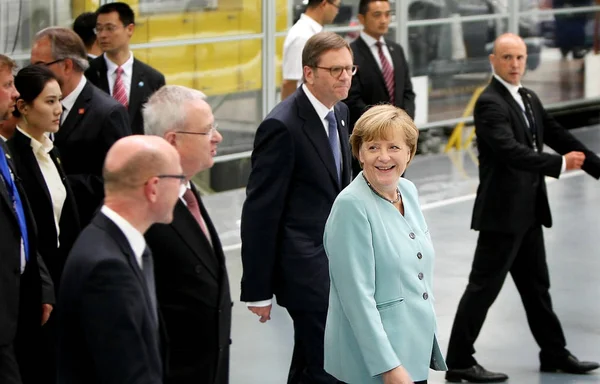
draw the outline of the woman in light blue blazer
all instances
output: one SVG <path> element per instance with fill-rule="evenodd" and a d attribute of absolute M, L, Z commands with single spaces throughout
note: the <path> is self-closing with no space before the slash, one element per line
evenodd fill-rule
<path fill-rule="evenodd" d="M 413 183 L 401 177 L 416 152 L 418 131 L 410 117 L 403 110 L 390 105 L 378 105 L 366 111 L 356 124 L 350 139 L 353 153 L 360 160 L 363 170 L 337 197 L 325 227 L 324 245 L 329 261 L 331 284 L 325 336 L 324 355 L 325 370 L 340 380 L 350 384 L 381 383 L 427 383 L 429 369 L 447 370 L 436 336 L 436 323 L 432 287 L 434 252 L 429 232 L 419 204 L 417 190 Z"/>

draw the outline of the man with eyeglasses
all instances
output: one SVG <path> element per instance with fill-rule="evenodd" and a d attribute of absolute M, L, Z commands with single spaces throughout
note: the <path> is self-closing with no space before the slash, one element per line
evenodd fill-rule
<path fill-rule="evenodd" d="M 355 72 L 350 46 L 343 38 L 333 32 L 319 32 L 308 40 L 302 54 L 303 84 L 288 98 L 276 106 L 260 125 L 256 133 L 251 161 L 252 167 L 247 186 L 247 197 L 242 210 L 241 229 L 243 274 L 241 285 L 241 299 L 263 324 L 271 318 L 272 296 L 277 296 L 277 303 L 286 308 L 294 323 L 294 350 L 287 383 L 338 383 L 336 379 L 324 371 L 324 331 L 329 295 L 329 275 L 327 258 L 323 246 L 324 226 L 334 201 L 339 193 L 351 180 L 351 160 L 348 131 L 349 115 L 347 105 L 338 102 L 347 97 L 352 76 Z"/>
<path fill-rule="evenodd" d="M 331 24 L 337 15 L 341 4 L 341 0 L 309 0 L 306 2 L 306 9 L 299 19 L 289 30 L 284 42 L 283 53 L 282 73 L 283 79 L 281 89 L 281 100 L 283 100 L 295 92 L 297 87 L 301 84 L 303 76 L 302 57 L 302 51 L 308 39 L 315 34 L 322 31 L 324 25 Z"/>
<path fill-rule="evenodd" d="M 227 384 L 229 380 L 229 361 L 232 304 L 224 253 L 216 230 L 201 199 L 199 192 L 190 179 L 198 173 L 209 169 L 213 166 L 218 144 L 223 140 L 217 128 L 211 108 L 202 92 L 184 86 L 164 86 L 150 97 L 143 110 L 146 134 L 163 137 L 178 151 L 185 180 L 185 192 L 176 204 L 173 221 L 169 224 L 155 224 L 146 234 L 146 240 L 154 255 L 157 295 L 169 339 L 169 363 L 166 383 L 189 384 L 201 383 L 212 384 Z"/>
<path fill-rule="evenodd" d="M 57 383 L 134 383 L 163 384 L 166 338 L 160 318 L 155 289 L 154 268 L 151 251 L 147 245 L 143 235 L 154 223 L 170 223 L 173 219 L 173 209 L 181 193 L 184 176 L 177 151 L 163 138 L 137 135 L 124 138 L 116 142 L 107 154 L 103 172 L 106 198 L 100 211 L 82 232 L 72 249 L 66 263 L 59 292 L 57 378 Z"/>
<path fill-rule="evenodd" d="M 60 122 L 60 129 L 54 136 L 54 144 L 60 152 L 62 159 L 62 165 L 71 185 L 78 208 L 81 226 L 85 226 L 90 221 L 103 198 L 102 167 L 107 152 L 114 142 L 123 137 L 131 134 L 127 112 L 122 105 L 86 80 L 83 72 L 88 66 L 86 49 L 82 41 L 76 33 L 68 28 L 50 27 L 39 31 L 34 38 L 31 54 L 31 63 L 46 65 L 58 78 L 61 86 L 63 111 Z"/>
<path fill-rule="evenodd" d="M 110 95 L 127 108 L 133 134 L 144 134 L 143 125 L 142 106 L 153 93 L 165 84 L 165 78 L 160 72 L 136 58 L 130 50 L 130 41 L 135 29 L 135 14 L 128 4 L 121 2 L 112 2 L 100 6 L 96 12 L 97 17 L 95 30 L 97 35 L 97 41 L 104 54 L 91 61 L 89 69 L 84 73 L 89 81 Z"/>
<path fill-rule="evenodd" d="M 405 110 L 412 119 L 415 115 L 415 94 L 413 90 L 408 64 L 402 46 L 384 37 L 388 32 L 392 14 L 390 2 L 386 0 L 361 0 L 358 9 L 358 19 L 363 27 L 359 37 L 351 44 L 354 55 L 354 62 L 360 69 L 352 80 L 352 85 L 348 97 L 344 102 L 348 105 L 350 112 L 350 133 L 355 123 L 369 106 L 384 103 L 388 103 Z M 355 176 L 362 170 L 358 160 L 353 158 L 353 175 Z"/>

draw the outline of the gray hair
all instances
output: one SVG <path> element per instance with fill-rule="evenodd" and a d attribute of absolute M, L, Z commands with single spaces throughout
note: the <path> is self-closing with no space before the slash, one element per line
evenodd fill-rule
<path fill-rule="evenodd" d="M 48 38 L 51 44 L 51 53 L 54 60 L 61 60 L 70 59 L 78 72 L 83 72 L 89 67 L 89 63 L 87 59 L 87 52 L 84 44 L 80 37 L 75 32 L 70 29 L 61 27 L 48 27 L 38 32 L 35 36 L 34 41 L 38 41 L 44 38 Z"/>
<path fill-rule="evenodd" d="M 186 120 L 186 104 L 194 101 L 206 99 L 206 95 L 201 91 L 178 85 L 165 85 L 158 90 L 149 98 L 142 111 L 144 123 L 144 132 L 148 135 L 154 135 L 163 137 L 167 132 L 182 128 Z"/>

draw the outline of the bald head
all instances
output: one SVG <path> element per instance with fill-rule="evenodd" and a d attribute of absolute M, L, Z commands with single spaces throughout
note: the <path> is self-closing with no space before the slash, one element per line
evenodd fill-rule
<path fill-rule="evenodd" d="M 523 39 L 519 36 L 513 33 L 504 33 L 497 37 L 494 42 L 492 54 L 496 54 L 498 47 L 502 48 L 505 45 L 520 45 L 526 52 L 526 45 Z"/>
<path fill-rule="evenodd" d="M 125 137 L 117 141 L 109 150 L 106 157 L 103 172 L 105 187 L 107 197 L 112 194 L 119 193 L 135 189 L 141 186 L 151 177 L 164 173 L 175 173 L 179 166 L 179 156 L 176 150 L 165 140 L 156 136 L 135 135 Z"/>
<path fill-rule="evenodd" d="M 520 36 L 510 33 L 506 33 L 499 36 L 494 43 L 493 51 L 489 58 L 494 70 L 494 73 L 508 83 L 516 86 L 520 85 L 521 79 L 525 71 L 526 66 L 527 52 L 526 44 Z"/>

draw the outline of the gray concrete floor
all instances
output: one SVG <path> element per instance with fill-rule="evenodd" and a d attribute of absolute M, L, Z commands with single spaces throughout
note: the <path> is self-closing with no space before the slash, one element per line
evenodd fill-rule
<path fill-rule="evenodd" d="M 562 322 L 570 350 L 581 359 L 600 361 L 600 284 L 600 254 L 596 241 L 600 233 L 600 182 L 579 171 L 566 173 L 560 180 L 549 180 L 548 187 L 555 226 L 545 231 L 547 255 L 552 284 L 551 292 L 555 310 Z M 436 249 L 435 291 L 440 343 L 445 352 L 456 307 L 466 285 L 478 233 L 469 230 L 474 193 L 478 182 L 473 153 L 461 152 L 449 155 L 436 155 L 417 157 L 406 174 L 419 188 L 422 203 Z M 293 332 L 290 318 L 283 308 L 274 306 L 272 320 L 263 325 L 239 300 L 240 277 L 242 272 L 239 244 L 239 220 L 245 190 L 236 190 L 204 197 L 204 199 L 221 235 L 225 247 L 234 306 L 231 363 L 231 384 L 281 384 L 286 382 L 293 341 Z M 491 309 L 476 345 L 478 360 L 484 367 L 509 374 L 512 384 L 579 384 L 600 383 L 600 372 L 587 375 L 541 374 L 538 370 L 538 349 L 528 328 L 523 308 L 512 280 L 508 279 L 499 297 Z M 600 152 L 600 126 L 573 131 L 595 153 Z M 444 383 L 443 373 L 432 372 L 429 383 Z"/>

